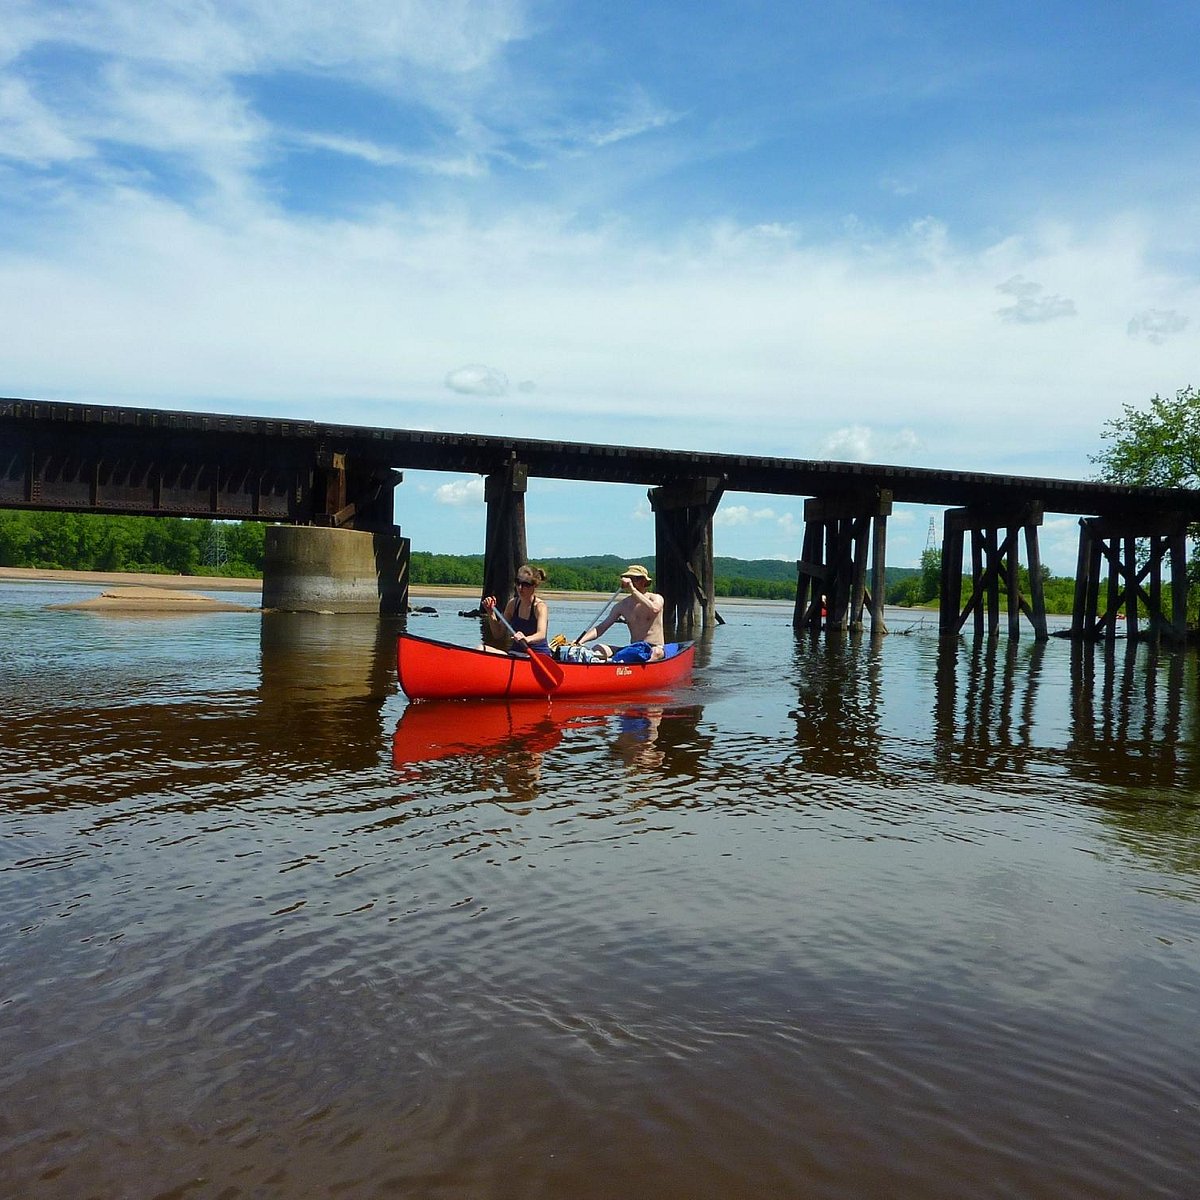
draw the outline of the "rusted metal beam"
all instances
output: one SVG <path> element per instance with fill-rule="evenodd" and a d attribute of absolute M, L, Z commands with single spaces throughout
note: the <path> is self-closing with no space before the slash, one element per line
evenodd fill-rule
<path fill-rule="evenodd" d="M 956 507 L 1007 506 L 1036 501 L 1045 511 L 1093 516 L 1118 516 L 1133 509 L 1183 512 L 1191 522 L 1200 522 L 1200 492 L 1167 488 L 1141 488 L 1092 482 L 885 465 L 597 445 L 414 430 L 342 426 L 313 422 L 0 399 L 0 463 L 13 440 L 34 435 L 61 442 L 77 435 L 90 445 L 118 437 L 141 444 L 147 456 L 163 462 L 171 456 L 158 453 L 174 439 L 203 439 L 222 456 L 253 441 L 304 456 L 310 464 L 317 446 L 337 446 L 357 464 L 491 474 L 511 460 L 523 462 L 531 476 L 661 486 L 707 477 L 723 477 L 727 491 L 820 497 L 830 503 L 880 489 L 890 490 L 895 501 Z M 0 505 L 16 507 L 0 487 Z"/>

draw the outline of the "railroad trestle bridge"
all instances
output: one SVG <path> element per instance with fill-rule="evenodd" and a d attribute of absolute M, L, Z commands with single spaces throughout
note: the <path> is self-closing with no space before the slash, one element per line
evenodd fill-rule
<path fill-rule="evenodd" d="M 656 587 L 667 600 L 667 619 L 681 637 L 717 620 L 713 571 L 713 517 L 727 491 L 805 498 L 805 521 L 793 621 L 797 630 L 886 632 L 883 610 L 887 520 L 895 503 L 930 505 L 944 509 L 939 629 L 955 636 L 970 624 L 976 635 L 1019 634 L 1023 617 L 1039 640 L 1048 636 L 1038 536 L 1046 512 L 1079 516 L 1080 530 L 1072 635 L 1084 641 L 1114 637 L 1120 620 L 1128 636 L 1180 642 L 1185 638 L 1187 528 L 1200 520 L 1200 491 L 897 466 L 671 450 L 5 398 L 0 403 L 0 508 L 197 517 L 270 522 L 263 599 L 264 607 L 370 607 L 398 613 L 407 607 L 409 542 L 394 521 L 395 491 L 407 469 L 479 474 L 485 478 L 484 592 L 509 594 L 518 565 L 526 559 L 525 498 L 530 477 L 644 485 L 655 517 Z M 1029 581 L 1027 596 L 1020 587 L 1021 545 Z"/>

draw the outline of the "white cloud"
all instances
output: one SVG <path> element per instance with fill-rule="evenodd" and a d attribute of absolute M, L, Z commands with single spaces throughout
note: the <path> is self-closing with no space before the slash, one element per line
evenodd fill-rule
<path fill-rule="evenodd" d="M 286 136 L 292 143 L 302 148 L 328 151 L 345 157 L 358 159 L 373 166 L 410 168 L 427 174 L 461 178 L 476 178 L 486 174 L 486 164 L 478 154 L 440 156 L 409 153 L 364 139 L 309 132 L 298 132 Z"/>
<path fill-rule="evenodd" d="M 449 372 L 445 378 L 445 386 L 451 390 L 465 395 L 488 396 L 504 396 L 508 390 L 508 378 L 502 371 L 480 364 L 469 364 Z"/>
<path fill-rule="evenodd" d="M 520 2 L 501 0 L 344 0 L 335 7 L 316 0 L 295 0 L 284 6 L 268 0 L 244 0 L 222 5 L 195 5 L 176 0 L 161 0 L 150 20 L 142 0 L 77 0 L 66 10 L 28 6 L 21 27 L 9 36 L 10 55 L 50 41 L 199 73 L 244 73 L 255 69 L 306 68 L 394 85 L 400 81 L 399 64 L 453 74 L 470 73 L 492 60 L 507 44 L 526 35 Z"/>
<path fill-rule="evenodd" d="M 777 525 L 781 533 L 789 537 L 797 536 L 802 532 L 804 525 L 803 519 L 797 517 L 795 513 L 787 512 L 778 517 Z"/>
<path fill-rule="evenodd" d="M 1128 323 L 1127 332 L 1131 338 L 1141 338 L 1155 345 L 1161 345 L 1171 336 L 1183 331 L 1188 325 L 1188 317 L 1174 310 L 1147 309 L 1134 316 Z"/>
<path fill-rule="evenodd" d="M 1026 279 L 1019 274 L 996 286 L 997 291 L 1014 297 L 1014 303 L 995 310 L 1002 320 L 1022 324 L 1037 324 L 1076 314 L 1075 303 L 1068 298 L 1058 295 L 1043 295 L 1043 285 Z"/>
<path fill-rule="evenodd" d="M 43 168 L 52 163 L 64 162 L 88 156 L 91 148 L 77 139 L 63 125 L 49 107 L 36 98 L 23 81 L 10 77 L 0 79 L 0 158 L 7 158 Z"/>
<path fill-rule="evenodd" d="M 841 427 L 831 432 L 822 443 L 820 457 L 854 462 L 893 461 L 911 463 L 922 445 L 921 440 L 912 429 L 902 429 L 887 433 L 880 433 L 862 425 Z"/>
<path fill-rule="evenodd" d="M 753 507 L 745 504 L 722 504 L 714 515 L 714 527 L 718 529 L 735 529 L 744 533 L 768 527 L 773 529 L 771 537 L 782 536 L 790 541 L 799 537 L 803 529 L 803 520 L 791 511 L 780 512 L 772 506 Z M 787 559 L 795 555 L 784 553 L 771 556 Z"/>
<path fill-rule="evenodd" d="M 643 89 L 635 88 L 621 105 L 617 116 L 605 128 L 593 130 L 585 139 L 593 146 L 601 147 L 639 136 L 644 133 L 665 127 L 679 120 L 679 115 L 653 102 Z"/>
<path fill-rule="evenodd" d="M 434 499 L 439 504 L 454 507 L 461 507 L 482 505 L 484 500 L 484 480 L 480 477 L 472 477 L 467 479 L 455 480 L 441 485 L 434 491 Z"/>
<path fill-rule="evenodd" d="M 774 519 L 776 515 L 773 509 L 768 507 L 756 509 L 752 509 L 746 505 L 723 505 L 718 507 L 717 511 L 714 516 L 714 526 L 729 527 L 747 526 Z"/>

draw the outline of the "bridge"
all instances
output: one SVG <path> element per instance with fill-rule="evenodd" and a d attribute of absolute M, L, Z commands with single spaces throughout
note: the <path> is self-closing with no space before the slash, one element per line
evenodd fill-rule
<path fill-rule="evenodd" d="M 1147 636 L 1184 637 L 1187 525 L 1200 520 L 1200 492 L 900 466 L 619 446 L 4 398 L 0 402 L 0 507 L 266 521 L 278 527 L 269 542 L 263 604 L 283 608 L 307 590 L 329 595 L 321 577 L 359 569 L 338 564 L 349 533 L 370 546 L 377 586 L 367 603 L 395 610 L 407 603 L 408 542 L 394 523 L 394 491 L 407 469 L 476 473 L 486 478 L 485 591 L 505 595 L 525 557 L 525 491 L 530 476 L 647 486 L 654 515 L 659 589 L 668 600 L 668 620 L 683 632 L 714 619 L 712 519 L 726 491 L 805 498 L 805 533 L 797 571 L 796 629 L 870 627 L 882 634 L 886 523 L 895 502 L 943 507 L 941 631 L 957 634 L 972 618 L 977 633 L 999 630 L 1003 600 L 1011 636 L 1027 617 L 1039 639 L 1046 636 L 1037 533 L 1046 512 L 1079 515 L 1081 528 L 1073 634 L 1084 639 L 1114 636 L 1119 616 L 1136 636 L 1139 600 L 1148 619 Z M 1024 535 L 1030 595 L 1020 592 L 1020 537 Z M 964 586 L 964 559 L 969 558 L 969 587 Z"/>

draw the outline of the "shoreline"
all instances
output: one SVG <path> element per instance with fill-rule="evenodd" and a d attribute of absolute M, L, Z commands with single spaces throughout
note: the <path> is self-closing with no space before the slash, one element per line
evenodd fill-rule
<path fill-rule="evenodd" d="M 102 572 L 32 568 L 0 567 L 0 583 L 61 583 L 102 587 L 148 587 L 178 591 L 230 591 L 262 594 L 262 579 L 255 578 L 178 575 L 131 572 Z M 460 585 L 412 584 L 409 593 L 415 597 L 478 600 L 478 588 Z M 543 588 L 542 593 L 547 600 L 588 599 L 604 600 L 602 593 L 557 591 Z"/>
<path fill-rule="evenodd" d="M 255 578 L 177 575 L 146 573 L 100 572 L 34 568 L 0 567 L 0 583 L 62 583 L 103 587 L 149 587 L 181 591 L 229 591 L 261 594 L 263 580 Z M 458 585 L 412 584 L 409 596 L 432 599 L 439 598 L 473 600 L 478 601 L 478 590 L 473 587 Z M 613 593 L 581 591 L 567 591 L 551 588 L 541 588 L 540 593 L 547 602 L 564 601 L 584 601 L 599 604 L 611 598 Z M 790 604 L 790 601 L 771 601 L 748 597 L 731 597 L 717 596 L 717 605 L 729 607 L 748 604 Z"/>

